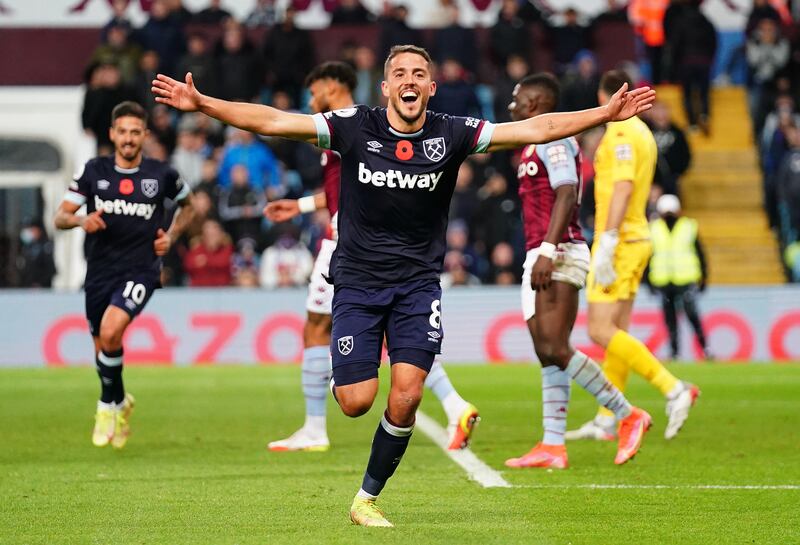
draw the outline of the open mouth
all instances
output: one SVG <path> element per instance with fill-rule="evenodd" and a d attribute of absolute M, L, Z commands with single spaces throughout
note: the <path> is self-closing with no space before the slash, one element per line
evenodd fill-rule
<path fill-rule="evenodd" d="M 416 91 L 412 90 L 406 90 L 401 93 L 400 97 L 403 102 L 407 104 L 412 104 L 418 99 L 419 95 Z"/>

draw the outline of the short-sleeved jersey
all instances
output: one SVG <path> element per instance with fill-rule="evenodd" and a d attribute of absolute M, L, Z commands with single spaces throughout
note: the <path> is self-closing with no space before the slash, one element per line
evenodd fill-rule
<path fill-rule="evenodd" d="M 329 150 L 323 150 L 321 157 L 321 163 L 323 170 L 323 188 L 326 199 L 326 206 L 332 219 L 338 211 L 340 178 L 341 172 L 341 161 L 340 157 L 336 152 Z"/>
<path fill-rule="evenodd" d="M 649 239 L 649 228 L 645 210 L 654 175 L 657 158 L 657 147 L 654 137 L 645 123 L 635 116 L 625 121 L 609 123 L 595 155 L 595 194 L 596 206 L 595 229 L 598 234 L 605 230 L 609 207 L 615 183 L 619 181 L 630 180 L 633 184 L 633 191 L 619 231 L 621 240 Z"/>
<path fill-rule="evenodd" d="M 82 173 L 71 183 L 64 199 L 77 205 L 87 204 L 87 214 L 101 209 L 106 229 L 87 235 L 85 241 L 85 251 L 87 262 L 87 278 L 120 271 L 159 270 L 161 260 L 155 254 L 153 245 L 158 229 L 162 227 L 164 219 L 164 202 L 167 198 L 179 201 L 189 196 L 190 188 L 181 181 L 177 172 L 166 163 L 145 158 L 137 168 L 123 169 L 116 165 L 113 156 L 94 158 L 87 162 Z"/>
<path fill-rule="evenodd" d="M 573 137 L 539 145 L 528 145 L 522 149 L 518 166 L 519 194 L 522 205 L 523 219 L 527 250 L 538 248 L 544 240 L 549 226 L 556 195 L 555 190 L 564 185 L 577 185 L 578 199 L 565 233 L 558 242 L 585 242 L 578 221 L 578 213 L 583 187 L 581 171 L 582 157 L 579 145 Z"/>
<path fill-rule="evenodd" d="M 484 152 L 488 148 L 494 128 L 493 124 L 480 120 L 427 112 L 424 127 L 412 134 L 399 133 L 390 126 L 386 109 L 360 106 L 313 116 L 320 147 L 337 151 L 341 156 L 341 178 L 338 221 L 339 240 L 330 271 L 335 285 L 390 286 L 413 280 L 439 279 L 446 247 L 445 238 L 449 206 L 460 165 L 470 153 Z"/>

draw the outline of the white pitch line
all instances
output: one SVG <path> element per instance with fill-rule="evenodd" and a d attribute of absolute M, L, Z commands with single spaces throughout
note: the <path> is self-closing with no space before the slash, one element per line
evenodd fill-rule
<path fill-rule="evenodd" d="M 686 490 L 800 490 L 800 485 L 689 485 L 645 485 L 623 484 L 551 484 L 537 485 L 516 485 L 515 488 L 550 489 L 628 489 L 659 490 L 663 489 Z"/>
<path fill-rule="evenodd" d="M 438 446 L 457 464 L 466 472 L 469 478 L 485 488 L 497 487 L 512 488 L 511 484 L 506 481 L 499 472 L 491 468 L 481 460 L 468 448 L 460 450 L 447 450 L 449 439 L 446 430 L 435 421 L 419 410 L 416 415 L 416 427 L 426 435 Z"/>

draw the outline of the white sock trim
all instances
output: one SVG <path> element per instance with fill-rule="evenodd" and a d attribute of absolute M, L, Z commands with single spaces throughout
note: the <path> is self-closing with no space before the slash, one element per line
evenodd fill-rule
<path fill-rule="evenodd" d="M 375 501 L 376 500 L 378 496 L 372 495 L 365 491 L 364 491 L 363 488 L 360 488 L 356 496 L 364 499 Z"/>
<path fill-rule="evenodd" d="M 381 419 L 381 425 L 388 434 L 398 437 L 406 437 L 411 435 L 414 428 L 414 424 L 408 427 L 399 427 L 392 424 L 387 420 L 385 414 Z"/>

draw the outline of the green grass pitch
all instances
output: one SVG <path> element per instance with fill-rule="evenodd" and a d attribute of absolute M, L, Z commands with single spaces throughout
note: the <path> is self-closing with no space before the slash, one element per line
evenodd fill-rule
<path fill-rule="evenodd" d="M 652 413 L 656 422 L 636 460 L 623 467 L 613 466 L 614 444 L 576 443 L 569 446 L 571 468 L 565 471 L 507 470 L 502 474 L 515 488 L 482 489 L 418 430 L 398 471 L 385 490 L 380 502 L 396 529 L 367 529 L 350 525 L 347 512 L 365 467 L 370 441 L 386 397 L 366 416 L 351 421 L 329 404 L 329 433 L 333 447 L 328 453 L 269 453 L 266 442 L 287 435 L 301 423 L 303 410 L 298 367 L 128 368 L 125 374 L 127 388 L 138 397 L 132 437 L 123 452 L 92 447 L 90 433 L 98 384 L 93 369 L 0 370 L 0 544 L 247 544 L 472 543 L 635 544 L 658 543 L 800 543 L 800 365 L 680 365 L 675 373 L 702 386 L 703 394 L 682 433 L 672 443 L 663 440 L 664 404 L 657 392 L 637 378 L 632 379 L 628 397 Z M 505 458 L 525 452 L 540 437 L 539 372 L 534 366 L 447 366 L 453 382 L 483 413 L 472 451 L 491 467 L 502 471 Z M 595 407 L 589 397 L 574 385 L 569 423 L 572 428 L 590 417 Z M 443 424 L 443 412 L 429 391 L 422 408 Z M 595 489 L 585 485 L 624 485 L 628 488 Z M 698 488 L 707 485 L 755 486 L 751 488 Z"/>

